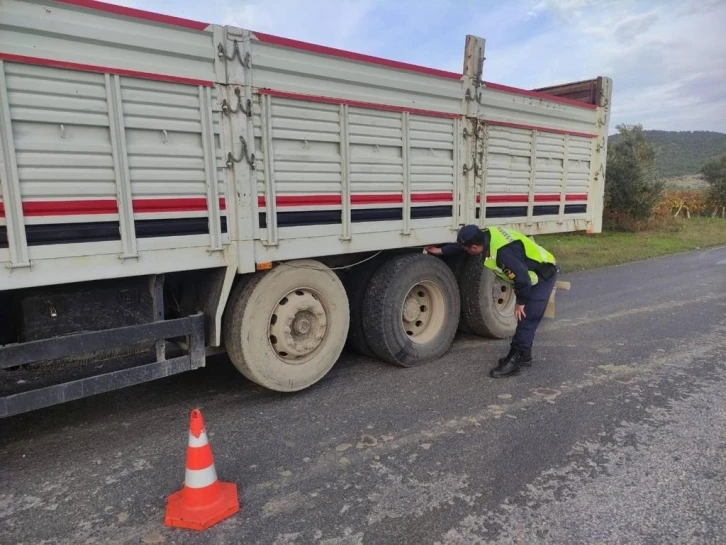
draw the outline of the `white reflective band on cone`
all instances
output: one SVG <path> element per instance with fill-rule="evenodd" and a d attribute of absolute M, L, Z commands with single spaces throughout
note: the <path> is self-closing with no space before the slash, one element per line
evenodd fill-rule
<path fill-rule="evenodd" d="M 193 435 L 190 431 L 189 433 L 188 446 L 193 447 L 200 447 L 204 446 L 208 444 L 208 440 L 207 438 L 206 431 L 203 429 L 198 438 Z"/>
<path fill-rule="evenodd" d="M 207 487 L 217 481 L 217 476 L 214 463 L 205 469 L 197 470 L 186 469 L 185 478 L 185 485 L 190 488 L 195 488 L 195 489 Z"/>

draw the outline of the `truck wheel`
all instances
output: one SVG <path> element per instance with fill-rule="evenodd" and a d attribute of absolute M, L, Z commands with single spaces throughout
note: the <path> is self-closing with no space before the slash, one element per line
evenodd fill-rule
<path fill-rule="evenodd" d="M 367 287 L 373 275 L 380 266 L 384 259 L 379 256 L 352 268 L 347 274 L 343 282 L 348 296 L 350 316 L 350 324 L 347 344 L 349 348 L 364 356 L 376 357 L 371 349 L 365 336 L 363 325 L 363 303 Z"/>
<path fill-rule="evenodd" d="M 447 265 L 438 258 L 422 254 L 411 254 L 392 258 L 380 267 L 372 277 L 364 298 L 363 325 L 366 338 L 375 355 L 387 362 L 408 367 L 441 357 L 449 348 L 456 333 L 460 311 L 459 293 L 455 278 Z"/>
<path fill-rule="evenodd" d="M 349 322 L 349 308 L 344 288 L 338 277 L 324 265 L 314 260 L 302 260 L 281 265 L 266 273 L 259 273 L 235 288 L 227 305 L 224 323 L 225 344 L 231 361 L 245 377 L 262 386 L 275 391 L 288 392 L 302 390 L 324 377 L 338 359 L 345 343 Z"/>
<path fill-rule="evenodd" d="M 468 256 L 462 268 L 458 279 L 461 296 L 461 319 L 474 334 L 499 339 L 510 337 L 515 333 L 517 323 L 514 313 L 516 299 L 512 285 L 501 280 L 490 270 L 485 268 L 480 257 L 474 256 Z"/>
<path fill-rule="evenodd" d="M 464 294 L 461 290 L 461 275 L 469 256 L 466 253 L 461 255 L 457 255 L 445 260 L 452 271 L 459 287 L 460 293 L 460 304 L 462 313 L 465 305 L 464 298 Z M 463 316 L 460 316 L 458 324 L 458 331 L 462 333 L 469 334 L 473 333 L 464 320 Z"/>

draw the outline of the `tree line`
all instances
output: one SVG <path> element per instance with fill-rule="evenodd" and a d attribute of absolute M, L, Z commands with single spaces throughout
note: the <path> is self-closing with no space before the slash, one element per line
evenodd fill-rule
<path fill-rule="evenodd" d="M 726 134 L 707 131 L 676 131 L 644 130 L 645 135 L 648 141 L 652 143 L 656 150 L 655 169 L 658 176 L 666 178 L 696 174 L 712 159 L 726 152 Z M 622 137 L 619 133 L 609 137 L 609 144 L 615 144 Z"/>
<path fill-rule="evenodd" d="M 665 183 L 657 167 L 657 158 L 661 155 L 650 137 L 653 132 L 661 133 L 665 131 L 645 131 L 641 125 L 617 125 L 618 137 L 609 139 L 605 185 L 605 217 L 616 227 L 627 228 L 650 219 L 656 206 L 662 201 L 665 190 Z M 709 186 L 705 199 L 705 206 L 721 212 L 726 205 L 726 152 L 702 164 L 699 171 Z"/>

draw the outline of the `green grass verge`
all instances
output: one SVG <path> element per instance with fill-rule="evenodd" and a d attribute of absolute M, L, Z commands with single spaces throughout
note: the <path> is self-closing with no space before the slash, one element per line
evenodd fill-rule
<path fill-rule="evenodd" d="M 726 244 L 726 221 L 722 219 L 694 218 L 677 221 L 668 227 L 633 233 L 608 231 L 595 235 L 579 233 L 535 236 L 535 240 L 554 254 L 563 272 L 569 272 L 619 264 L 702 248 Z"/>

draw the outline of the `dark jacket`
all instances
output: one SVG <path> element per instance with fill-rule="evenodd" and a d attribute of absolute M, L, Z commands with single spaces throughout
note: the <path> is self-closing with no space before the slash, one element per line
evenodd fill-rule
<path fill-rule="evenodd" d="M 542 264 L 528 258 L 525 253 L 524 246 L 521 241 L 514 241 L 501 247 L 497 253 L 497 266 L 503 270 L 510 270 L 514 275 L 514 288 L 517 304 L 524 305 L 530 298 L 532 287 L 528 271 L 535 271 L 543 279 L 550 279 L 556 270 L 555 266 L 547 264 Z M 442 247 L 442 255 L 447 256 L 452 256 L 466 251 L 457 244 L 448 244 Z M 485 256 L 481 256 L 482 262 Z"/>

